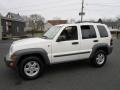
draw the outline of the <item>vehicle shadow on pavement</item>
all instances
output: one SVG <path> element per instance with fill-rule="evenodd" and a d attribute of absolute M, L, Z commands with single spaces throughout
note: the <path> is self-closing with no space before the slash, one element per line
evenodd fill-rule
<path fill-rule="evenodd" d="M 45 74 L 49 74 L 60 73 L 64 73 L 65 71 L 65 73 L 73 71 L 79 70 L 83 68 L 89 68 L 92 66 L 90 65 L 88 60 L 83 60 L 81 61 L 69 62 L 58 64 L 52 65 L 47 67 L 45 71 Z"/>
<path fill-rule="evenodd" d="M 49 66 L 48 65 L 45 69 L 45 71 L 43 75 L 37 79 L 35 80 L 40 80 L 38 79 L 49 77 L 49 75 L 59 74 L 58 75 L 61 73 L 61 74 L 64 73 L 73 72 L 77 70 L 79 70 L 83 68 L 86 68 L 84 69 L 89 68 L 91 67 L 87 60 L 85 61 L 80 61 L 72 62 L 57 64 Z M 5 70 L 5 74 L 8 80 L 9 78 L 10 81 L 10 83 L 12 79 L 12 83 L 13 81 L 15 86 L 19 85 L 23 85 L 21 84 L 28 81 L 23 79 L 22 79 L 16 71 L 12 70 L 7 68 L 7 70 Z"/>

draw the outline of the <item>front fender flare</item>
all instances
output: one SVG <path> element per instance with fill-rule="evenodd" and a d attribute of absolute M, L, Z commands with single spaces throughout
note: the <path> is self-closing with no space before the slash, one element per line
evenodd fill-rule
<path fill-rule="evenodd" d="M 39 54 L 41 57 L 42 55 L 42 57 L 44 60 L 45 64 L 50 64 L 50 61 L 48 57 L 48 54 L 44 49 L 40 48 L 29 48 L 31 49 L 26 49 L 20 50 L 15 52 L 16 58 L 16 64 L 18 64 L 22 56 L 35 54 Z"/>

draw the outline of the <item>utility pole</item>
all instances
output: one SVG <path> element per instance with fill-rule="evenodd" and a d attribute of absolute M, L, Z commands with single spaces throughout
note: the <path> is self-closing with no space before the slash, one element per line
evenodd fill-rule
<path fill-rule="evenodd" d="M 82 0 L 82 4 L 81 11 L 79 14 L 81 17 L 81 22 L 83 22 L 83 15 L 85 15 L 84 10 L 84 0 Z"/>
<path fill-rule="evenodd" d="M 84 5 L 84 0 L 82 0 L 82 4 L 81 13 L 83 13 Z M 83 14 L 81 14 L 81 23 L 83 20 Z"/>

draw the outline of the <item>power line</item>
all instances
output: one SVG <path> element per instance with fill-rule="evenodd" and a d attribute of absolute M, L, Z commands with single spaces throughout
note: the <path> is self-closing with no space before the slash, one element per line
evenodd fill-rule
<path fill-rule="evenodd" d="M 78 6 L 77 3 L 79 2 L 73 2 L 75 3 L 71 2 L 69 3 L 63 3 L 58 5 L 54 5 L 49 7 L 40 7 L 37 9 L 33 7 L 35 6 L 32 6 L 32 9 L 28 8 L 29 9 L 23 8 L 18 7 L 20 8 L 14 8 L 4 9 L 0 9 L 1 10 L 7 11 L 12 10 L 25 11 L 39 10 L 53 9 L 59 9 L 60 5 L 61 7 L 60 9 L 62 9 L 63 7 L 62 6 L 67 6 L 65 7 L 64 8 L 65 9 L 66 8 L 70 8 L 71 6 L 72 4 L 72 6 L 75 5 L 75 6 L 71 8 L 73 8 L 77 6 Z M 75 8 L 77 9 L 79 7 Z"/>
<path fill-rule="evenodd" d="M 113 4 L 106 4 L 94 3 L 86 3 L 87 6 L 92 6 L 90 5 L 94 6 L 98 6 L 96 7 L 102 6 L 104 6 L 107 7 L 105 6 L 110 7 L 120 7 L 120 5 L 118 3 L 117 5 Z"/>
<path fill-rule="evenodd" d="M 20 7 L 5 9 L 0 9 L 1 10 L 5 12 L 12 11 L 22 12 L 22 13 L 26 12 L 30 12 L 34 11 L 38 12 L 42 11 L 43 12 L 47 12 L 46 8 L 47 9 L 52 10 L 50 9 L 55 10 L 62 13 L 67 13 L 70 9 L 71 11 L 71 13 L 75 11 L 77 12 L 77 8 L 79 11 L 79 7 L 80 7 L 78 3 L 79 2 L 74 2 L 72 1 L 68 3 L 67 2 L 63 2 L 58 4 L 52 5 L 52 3 L 50 7 L 48 7 L 45 5 L 47 7 L 44 7 L 34 8 L 38 5 L 24 6 L 23 8 L 21 7 L 20 9 Z M 84 6 L 84 1 L 84 0 L 83 1 L 83 2 L 79 3 L 83 5 L 81 9 L 81 13 L 85 14 L 84 13 L 84 7 L 86 4 L 87 11 L 88 10 L 90 9 L 88 8 L 87 7 L 88 5 L 88 7 L 91 6 L 101 7 L 102 8 L 99 8 L 101 10 L 105 9 L 103 8 L 102 7 L 120 7 L 120 5 L 116 4 L 118 5 L 114 5 L 113 3 L 113 5 L 109 3 L 108 5 L 108 3 L 104 4 L 98 3 L 86 3 Z M 83 20 L 83 16 L 85 15 L 81 15 L 81 23 Z M 32 9 L 28 8 L 29 9 L 25 9 L 28 7 L 32 7 Z M 92 9 L 97 9 L 97 8 L 89 8 Z M 58 7 L 62 6 L 61 7 L 61 8 Z M 62 7 L 65 6 L 64 8 Z"/>
<path fill-rule="evenodd" d="M 76 2 L 72 1 L 73 2 L 61 2 L 63 3 L 59 2 L 56 4 L 51 5 L 53 4 L 51 3 L 45 3 L 45 5 L 43 4 L 36 4 L 23 6 L 12 8 L 8 8 L 11 9 L 15 9 L 24 8 L 28 8 L 33 7 L 31 8 L 35 7 L 37 7 L 41 8 L 39 7 L 44 8 L 45 6 L 45 10 L 47 6 L 47 8 L 55 8 L 60 6 L 64 6 L 68 7 L 70 5 L 74 5 L 75 3 L 75 5 L 80 2 Z M 44 7 L 40 7 L 43 5 Z"/>
<path fill-rule="evenodd" d="M 60 6 L 64 6 L 68 7 L 75 4 L 75 6 L 76 6 L 78 2 L 71 2 L 67 3 L 62 3 L 61 5 L 61 3 L 58 5 L 57 6 L 55 5 L 48 7 L 43 8 L 45 7 L 41 7 L 41 11 L 43 9 L 53 9 L 51 8 L 56 9 L 54 8 L 58 9 L 56 8 Z M 88 3 L 84 5 L 91 6 L 98 6 L 96 7 L 103 6 L 107 6 L 116 7 L 120 7 L 120 5 L 116 5 L 106 4 L 92 3 Z M 19 10 L 21 9 L 20 8 L 22 9 L 21 10 L 25 11 L 27 11 L 27 9 L 23 9 L 20 7 L 16 7 L 16 8 L 2 9 L 0 9 L 1 10 L 6 10 L 7 11 L 11 9 L 14 10 Z M 39 6 L 40 9 L 40 5 L 31 5 L 29 6 L 24 6 L 23 8 L 30 7 L 33 7 L 31 8 Z M 82 3 L 84 4 L 84 0 L 83 1 Z M 29 10 L 31 9 L 28 9 L 28 11 Z M 70 6 L 70 4 L 71 4 L 71 5 Z M 84 8 L 84 7 L 83 6 L 83 8 Z M 102 8 L 101 7 L 101 9 L 102 9 Z M 82 10 L 81 9 L 81 11 L 82 11 Z"/>

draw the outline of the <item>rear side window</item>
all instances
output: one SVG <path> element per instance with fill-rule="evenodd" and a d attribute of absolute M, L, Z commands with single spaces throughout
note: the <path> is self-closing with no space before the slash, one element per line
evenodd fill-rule
<path fill-rule="evenodd" d="M 105 27 L 101 25 L 98 25 L 97 27 L 100 34 L 100 37 L 108 37 L 108 35 L 107 31 Z"/>
<path fill-rule="evenodd" d="M 82 27 L 81 25 L 82 38 L 83 39 L 87 39 L 96 38 L 97 37 L 96 34 L 94 27 L 91 25 L 83 25 Z"/>

